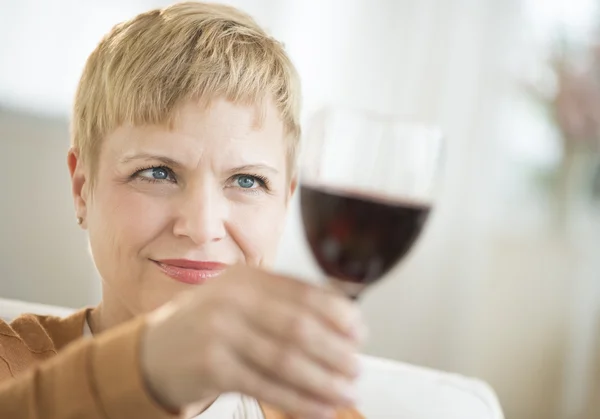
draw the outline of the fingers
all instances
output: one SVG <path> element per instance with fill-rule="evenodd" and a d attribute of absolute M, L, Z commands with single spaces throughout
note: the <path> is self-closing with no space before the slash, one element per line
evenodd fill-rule
<path fill-rule="evenodd" d="M 356 305 L 348 299 L 333 290 L 323 287 L 317 286 L 294 279 L 280 276 L 262 271 L 256 270 L 253 279 L 257 286 L 261 287 L 264 292 L 270 295 L 275 299 L 295 304 L 313 313 L 337 331 L 360 341 L 363 326 L 362 317 L 360 311 Z"/>
<path fill-rule="evenodd" d="M 200 319 L 211 341 L 219 343 L 221 350 L 212 352 L 219 354 L 228 353 L 228 362 L 210 362 L 206 364 L 223 366 L 226 371 L 211 370 L 222 391 L 238 391 L 271 404 L 299 417 L 324 417 L 338 406 L 346 406 L 354 404 L 353 381 L 358 374 L 357 346 L 361 343 L 360 334 L 362 323 L 359 311 L 353 303 L 329 290 L 248 267 L 237 267 L 230 270 L 226 276 L 203 287 L 203 293 L 212 292 L 210 301 L 202 304 L 208 312 Z"/>
<path fill-rule="evenodd" d="M 242 358 L 232 355 L 227 367 L 233 372 L 229 375 L 234 380 L 230 383 L 224 383 L 226 388 L 236 392 L 243 393 L 276 407 L 295 417 L 322 419 L 335 417 L 335 406 L 321 401 L 285 383 L 270 375 L 266 375 Z"/>
<path fill-rule="evenodd" d="M 355 378 L 358 372 L 358 362 L 355 353 L 360 342 L 360 331 L 362 323 L 357 307 L 345 298 L 317 287 L 291 279 L 281 277 L 259 270 L 250 270 L 246 268 L 235 274 L 238 278 L 244 274 L 246 280 L 236 282 L 236 287 L 230 287 L 231 293 L 225 298 L 230 305 L 241 312 L 241 316 L 254 328 L 285 346 L 289 346 L 302 353 L 324 367 L 347 378 Z M 353 331 L 357 333 L 347 333 L 343 329 Z"/>
<path fill-rule="evenodd" d="M 333 406 L 350 405 L 354 402 L 353 387 L 349 379 L 325 367 L 310 356 L 291 343 L 286 343 L 275 337 L 266 334 L 250 325 L 245 325 L 241 318 L 231 325 L 230 336 L 231 343 L 240 358 L 263 374 L 285 384 L 299 392 L 310 395 L 316 400 L 328 403 Z"/>
<path fill-rule="evenodd" d="M 309 311 L 277 301 L 266 304 L 261 304 L 245 317 L 252 327 L 260 332 L 269 336 L 278 343 L 279 348 L 290 349 L 299 352 L 333 372 L 349 379 L 355 378 L 358 374 L 358 361 L 355 355 L 357 348 L 357 342 L 342 334 L 334 332 L 316 316 Z"/>

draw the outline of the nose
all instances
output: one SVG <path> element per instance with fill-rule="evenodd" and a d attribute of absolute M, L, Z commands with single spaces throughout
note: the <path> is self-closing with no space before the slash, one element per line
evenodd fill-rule
<path fill-rule="evenodd" d="M 205 184 L 203 185 L 196 185 L 183 193 L 182 198 L 178 204 L 179 208 L 178 215 L 173 228 L 174 234 L 179 237 L 189 237 L 196 245 L 200 245 L 221 240 L 227 235 L 226 226 L 226 222 L 228 211 L 227 201 L 220 188 Z"/>

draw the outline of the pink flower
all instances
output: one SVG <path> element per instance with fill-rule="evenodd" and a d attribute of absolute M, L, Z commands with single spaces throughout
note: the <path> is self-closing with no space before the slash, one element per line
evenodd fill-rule
<path fill-rule="evenodd" d="M 595 46 L 592 52 L 594 59 L 591 64 L 585 70 L 577 72 L 572 69 L 562 60 L 557 61 L 554 67 L 557 78 L 557 92 L 552 103 L 557 123 L 566 140 L 590 143 L 594 145 L 600 144 L 600 46 Z"/>

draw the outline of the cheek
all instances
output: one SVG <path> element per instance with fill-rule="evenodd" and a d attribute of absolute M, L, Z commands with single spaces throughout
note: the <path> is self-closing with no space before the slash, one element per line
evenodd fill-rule
<path fill-rule="evenodd" d="M 131 270 L 130 260 L 138 256 L 148 244 L 162 232 L 164 226 L 168 219 L 168 206 L 165 200 L 160 197 L 150 196 L 139 193 L 124 185 L 118 185 L 96 191 L 97 195 L 94 199 L 88 224 L 91 243 L 95 259 L 102 255 L 113 255 L 109 262 L 116 269 Z M 126 259 L 125 263 L 118 262 Z"/>
<path fill-rule="evenodd" d="M 282 233 L 286 217 L 286 203 L 273 200 L 269 202 L 265 202 L 259 205 L 237 205 L 231 212 L 231 224 L 236 231 L 232 233 L 242 251 L 246 255 L 246 260 L 269 264 L 273 262 L 276 255 L 277 249 Z"/>

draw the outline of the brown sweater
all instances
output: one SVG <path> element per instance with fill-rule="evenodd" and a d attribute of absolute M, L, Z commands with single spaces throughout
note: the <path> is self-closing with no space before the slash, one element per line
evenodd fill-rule
<path fill-rule="evenodd" d="M 82 338 L 86 310 L 82 310 L 66 318 L 48 316 L 24 315 L 16 319 L 10 324 L 0 321 L 0 419 L 130 419 L 134 418 L 155 419 L 168 419 L 176 417 L 162 409 L 146 391 L 139 368 L 138 349 L 139 337 L 144 324 L 143 318 L 138 318 L 93 338 Z M 266 419 L 285 419 L 285 415 L 261 403 Z M 352 409 L 338 412 L 337 419 L 361 419 L 361 415 Z"/>

